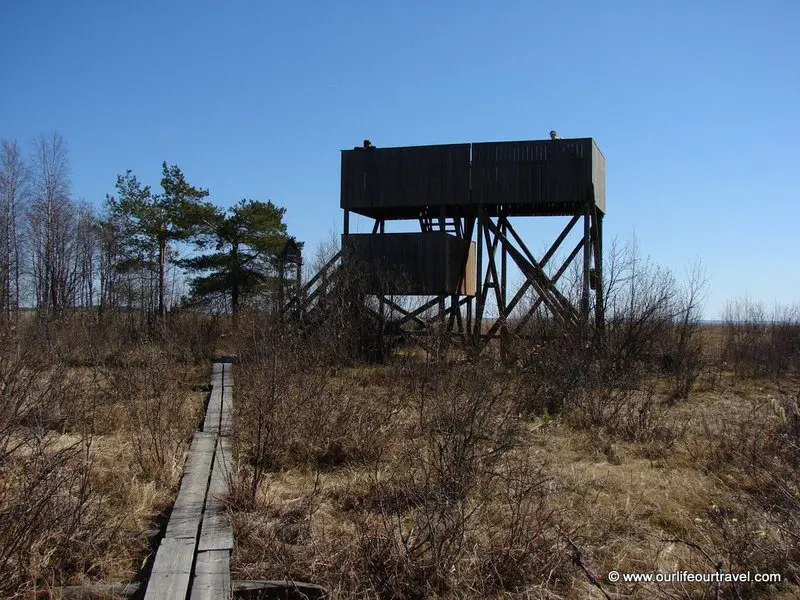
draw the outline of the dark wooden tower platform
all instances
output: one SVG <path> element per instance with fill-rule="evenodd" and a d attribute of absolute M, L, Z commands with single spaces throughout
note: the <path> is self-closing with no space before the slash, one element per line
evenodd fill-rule
<path fill-rule="evenodd" d="M 394 319 L 397 326 L 411 323 L 418 328 L 437 325 L 479 344 L 511 327 L 510 317 L 525 296 L 535 298 L 522 314 L 515 313 L 514 326 L 524 325 L 542 306 L 554 318 L 583 329 L 592 320 L 601 329 L 604 323 L 602 291 L 602 224 L 605 211 L 605 159 L 592 138 L 580 138 L 383 148 L 368 147 L 342 151 L 341 170 L 341 207 L 344 212 L 342 251 L 306 285 L 294 306 L 302 311 L 321 295 L 340 261 L 360 264 L 370 292 L 378 297 L 380 319 Z M 565 217 L 568 221 L 546 252 L 536 258 L 513 225 L 518 219 L 531 217 Z M 576 259 L 581 261 L 581 297 L 576 306 L 559 288 L 557 283 Z M 578 241 L 558 268 L 546 268 L 556 255 L 577 225 Z M 371 235 L 350 233 L 351 212 L 375 220 Z M 411 221 L 417 233 L 386 233 L 385 226 L 388 221 Z M 394 296 L 425 296 L 430 298 L 412 311 L 401 307 Z M 523 282 L 516 290 L 509 290 L 508 259 L 522 272 Z M 489 326 L 484 324 L 484 309 L 491 296 L 498 307 L 498 319 Z"/>

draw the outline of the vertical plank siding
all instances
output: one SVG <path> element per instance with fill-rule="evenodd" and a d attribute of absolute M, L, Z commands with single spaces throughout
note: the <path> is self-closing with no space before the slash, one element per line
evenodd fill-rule
<path fill-rule="evenodd" d="M 377 219 L 415 219 L 419 217 L 447 217 L 476 216 L 476 205 L 483 205 L 485 214 L 497 217 L 501 209 L 506 216 L 567 215 L 582 214 L 584 204 L 591 200 L 605 214 L 605 159 L 593 138 L 476 143 L 389 148 L 354 149 L 342 151 L 340 208 Z"/>

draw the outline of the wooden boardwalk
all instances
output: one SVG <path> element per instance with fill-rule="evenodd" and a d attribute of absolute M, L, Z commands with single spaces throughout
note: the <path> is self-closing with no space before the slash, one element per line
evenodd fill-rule
<path fill-rule="evenodd" d="M 144 597 L 148 600 L 224 599 L 231 597 L 230 560 L 233 544 L 233 533 L 221 499 L 228 493 L 231 473 L 232 455 L 231 447 L 233 370 L 231 362 L 219 360 L 212 364 L 211 393 L 202 429 L 194 435 L 186 462 L 178 494 L 163 538 L 157 552 Z"/>

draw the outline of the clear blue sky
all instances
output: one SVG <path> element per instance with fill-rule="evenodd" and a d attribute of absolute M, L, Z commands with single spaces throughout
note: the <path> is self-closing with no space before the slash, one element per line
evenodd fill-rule
<path fill-rule="evenodd" d="M 73 196 L 97 203 L 114 190 L 116 175 L 127 168 L 157 187 L 161 160 L 180 165 L 191 183 L 209 188 L 215 202 L 227 206 L 243 197 L 271 200 L 286 207 L 289 231 L 312 247 L 342 226 L 339 205 L 339 151 L 369 138 L 378 146 L 544 138 L 554 128 L 563 137 L 595 137 L 607 159 L 606 243 L 635 234 L 644 253 L 679 273 L 695 257 L 701 258 L 712 280 L 705 316 L 718 317 L 727 299 L 747 294 L 766 303 L 799 301 L 800 145 L 800 2 L 693 1 L 689 2 L 259 2 L 84 2 L 4 0 L 0 5 L 0 136 L 27 144 L 38 134 L 58 130 L 70 145 Z M 531 226 L 526 232 L 533 248 L 545 246 L 554 237 Z"/>

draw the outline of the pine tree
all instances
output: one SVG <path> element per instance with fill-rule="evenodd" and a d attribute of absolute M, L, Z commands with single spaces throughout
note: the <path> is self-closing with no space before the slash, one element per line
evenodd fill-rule
<path fill-rule="evenodd" d="M 186 180 L 181 170 L 176 165 L 168 166 L 165 161 L 162 165 L 162 175 L 161 185 L 164 193 L 152 194 L 150 186 L 143 186 L 138 179 L 130 170 L 118 177 L 117 184 L 118 198 L 108 198 L 108 205 L 119 221 L 125 223 L 126 245 L 130 251 L 132 260 L 143 259 L 149 254 L 155 254 L 158 279 L 158 312 L 163 318 L 166 314 L 165 291 L 165 275 L 169 249 L 171 243 L 190 239 L 197 234 L 201 226 L 208 226 L 217 213 L 215 206 L 203 200 L 209 195 L 208 190 L 192 186 Z"/>
<path fill-rule="evenodd" d="M 212 225 L 196 243 L 201 249 L 214 248 L 212 252 L 181 261 L 182 265 L 190 271 L 201 273 L 191 281 L 191 290 L 194 297 L 204 298 L 222 294 L 230 298 L 230 306 L 234 316 L 238 314 L 243 301 L 267 289 L 274 278 L 279 262 L 279 255 L 289 239 L 283 217 L 286 210 L 271 203 L 247 199 L 241 201 L 225 212 L 217 211 L 212 221 Z"/>

